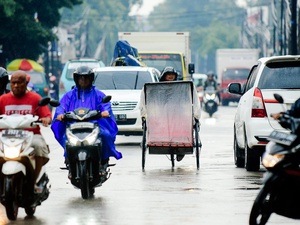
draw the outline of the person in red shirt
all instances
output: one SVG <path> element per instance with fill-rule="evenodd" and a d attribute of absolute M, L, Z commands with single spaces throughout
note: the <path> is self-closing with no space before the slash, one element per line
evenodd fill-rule
<path fill-rule="evenodd" d="M 40 117 L 38 118 L 44 126 L 48 126 L 51 122 L 52 118 L 50 110 L 48 106 L 43 106 L 38 108 L 38 101 L 42 98 L 39 94 L 27 90 L 27 84 L 26 73 L 23 71 L 15 71 L 12 75 L 10 80 L 11 92 L 5 94 L 0 97 L 0 115 L 4 114 L 8 115 L 15 114 L 23 114 L 21 115 L 30 114 L 34 114 Z M 49 161 L 49 149 L 44 139 L 41 134 L 39 125 L 35 128 L 31 128 L 25 129 L 33 132 L 34 136 L 32 142 L 32 146 L 35 150 L 36 167 L 35 172 L 35 180 L 37 179 L 40 171 L 43 165 Z"/>

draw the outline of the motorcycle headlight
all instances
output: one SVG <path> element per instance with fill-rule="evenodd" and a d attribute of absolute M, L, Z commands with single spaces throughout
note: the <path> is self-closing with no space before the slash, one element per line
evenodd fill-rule
<path fill-rule="evenodd" d="M 73 146 L 80 146 L 81 144 L 86 145 L 93 145 L 96 140 L 97 140 L 99 132 L 99 128 L 97 126 L 91 133 L 82 139 L 81 139 L 75 135 L 69 130 L 67 130 L 66 135 L 70 144 Z"/>
<path fill-rule="evenodd" d="M 20 153 L 22 149 L 22 143 L 19 144 L 14 146 L 8 146 L 4 144 L 3 143 L 4 155 L 7 159 L 8 158 L 13 159 L 19 157 Z"/>
<path fill-rule="evenodd" d="M 268 153 L 264 153 L 266 154 L 263 156 L 262 164 L 267 168 L 271 168 L 273 167 L 280 161 L 285 157 L 285 155 L 279 154 L 272 155 Z"/>
<path fill-rule="evenodd" d="M 206 98 L 209 100 L 214 100 L 215 98 L 215 94 L 206 94 Z"/>
<path fill-rule="evenodd" d="M 99 132 L 99 128 L 97 127 L 96 127 L 91 134 L 90 134 L 86 137 L 84 141 L 85 143 L 85 145 L 90 145 L 95 144 L 93 143 L 97 140 Z"/>
<path fill-rule="evenodd" d="M 66 134 L 67 138 L 69 142 L 72 146 L 75 146 L 79 144 L 80 140 L 73 134 L 68 130 L 67 129 Z"/>

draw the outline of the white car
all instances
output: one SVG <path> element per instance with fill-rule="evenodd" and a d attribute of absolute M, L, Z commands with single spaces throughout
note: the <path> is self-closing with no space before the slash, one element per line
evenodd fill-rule
<path fill-rule="evenodd" d="M 158 82 L 159 80 L 160 71 L 155 68 L 151 67 L 127 66 L 114 66 L 110 67 L 95 68 L 94 70 L 96 78 L 94 83 L 96 87 L 107 95 L 111 95 L 112 97 L 111 103 L 113 112 L 115 116 L 119 130 L 118 135 L 142 135 L 143 133 L 141 117 L 139 107 L 139 103 L 140 99 L 141 91 L 145 83 Z"/>
<path fill-rule="evenodd" d="M 300 55 L 296 56 L 279 56 L 267 57 L 259 59 L 257 64 L 253 66 L 247 79 L 245 86 L 243 86 L 239 83 L 230 83 L 227 90 L 231 93 L 241 95 L 238 105 L 234 120 L 234 156 L 236 167 L 246 167 L 246 171 L 255 171 L 259 170 L 260 166 L 261 157 L 265 150 L 265 146 L 268 142 L 268 137 L 273 130 L 284 130 L 277 121 L 273 119 L 270 115 L 277 112 L 285 111 L 285 107 L 289 109 L 294 102 L 300 97 Z M 274 97 L 274 93 L 278 93 L 283 97 L 285 106 L 277 102 Z"/>

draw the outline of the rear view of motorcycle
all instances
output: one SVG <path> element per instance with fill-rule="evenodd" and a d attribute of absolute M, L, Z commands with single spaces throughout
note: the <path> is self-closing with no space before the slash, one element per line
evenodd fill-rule
<path fill-rule="evenodd" d="M 23 208 L 28 216 L 33 216 L 38 205 L 39 205 L 48 198 L 50 186 L 48 177 L 45 171 L 45 164 L 43 167 L 37 180 L 37 184 L 41 191 L 37 193 L 34 189 L 35 182 L 34 177 L 35 163 L 34 150 L 31 146 L 34 133 L 23 129 L 39 126 L 40 122 L 38 121 L 39 117 L 34 115 L 29 114 L 25 115 L 14 114 L 12 115 L 0 115 L 0 128 L 2 131 L 0 135 L 0 201 L 5 207 L 7 216 L 9 220 L 17 220 L 19 206 Z M 44 106 L 49 103 L 55 108 L 59 103 L 47 97 L 39 101 L 39 106 Z"/>
<path fill-rule="evenodd" d="M 294 113 L 295 110 L 300 110 L 296 107 L 292 107 L 292 110 L 282 113 L 278 120 L 278 121 L 282 127 L 290 131 L 291 132 L 285 132 L 273 131 L 269 137 L 270 142 L 267 144 L 265 153 L 262 162 L 267 171 L 264 177 L 263 185 L 258 195 L 255 200 L 250 214 L 249 223 L 251 225 L 265 225 L 273 212 L 282 216 L 294 219 L 300 219 L 300 191 L 300 141 L 299 137 L 300 129 L 300 116 L 298 113 Z M 274 94 L 275 98 L 278 102 L 283 103 L 283 99 L 280 95 Z"/>
<path fill-rule="evenodd" d="M 219 100 L 218 95 L 217 97 L 217 92 L 213 86 L 209 86 L 204 90 L 203 99 L 203 107 L 204 111 L 208 113 L 210 117 L 218 110 Z"/>
<path fill-rule="evenodd" d="M 74 110 L 66 113 L 65 112 L 63 121 L 67 122 L 66 137 L 67 137 L 66 146 L 66 151 L 68 158 L 69 175 L 68 176 L 71 181 L 72 185 L 81 190 L 81 195 L 84 200 L 92 197 L 94 193 L 95 187 L 99 187 L 109 178 L 110 174 L 109 164 L 105 166 L 103 175 L 99 173 L 99 162 L 101 162 L 102 143 L 99 135 L 101 127 L 99 127 L 98 123 L 93 121 L 100 119 L 101 115 L 100 111 L 95 110 L 91 110 L 87 108 L 78 108 Z M 111 97 L 112 96 L 105 96 L 103 103 L 109 102 Z"/>

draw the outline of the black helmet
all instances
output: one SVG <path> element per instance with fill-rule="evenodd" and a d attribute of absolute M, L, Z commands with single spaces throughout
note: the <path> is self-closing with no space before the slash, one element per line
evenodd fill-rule
<path fill-rule="evenodd" d="M 211 76 L 214 77 L 214 72 L 213 71 L 209 71 L 208 73 L 207 71 L 207 76 Z"/>
<path fill-rule="evenodd" d="M 93 83 L 95 78 L 95 75 L 92 69 L 87 66 L 81 66 L 77 68 L 73 73 L 73 79 L 75 82 L 76 86 L 78 86 L 78 80 L 79 76 L 86 76 L 90 77 L 91 82 Z"/>
<path fill-rule="evenodd" d="M 6 81 L 7 84 L 8 82 L 8 74 L 6 70 L 7 69 L 5 69 L 2 67 L 0 67 L 0 75 L 1 83 Z"/>
<path fill-rule="evenodd" d="M 7 73 L 6 69 L 5 69 L 2 67 L 0 67 L 0 95 L 1 95 L 5 92 L 7 92 L 6 87 L 9 81 L 8 73 Z"/>
<path fill-rule="evenodd" d="M 167 66 L 169 67 L 166 67 L 162 70 L 159 81 L 165 81 L 165 78 L 166 74 L 171 73 L 175 74 L 175 80 L 177 80 L 178 74 L 178 73 L 173 67 Z"/>

